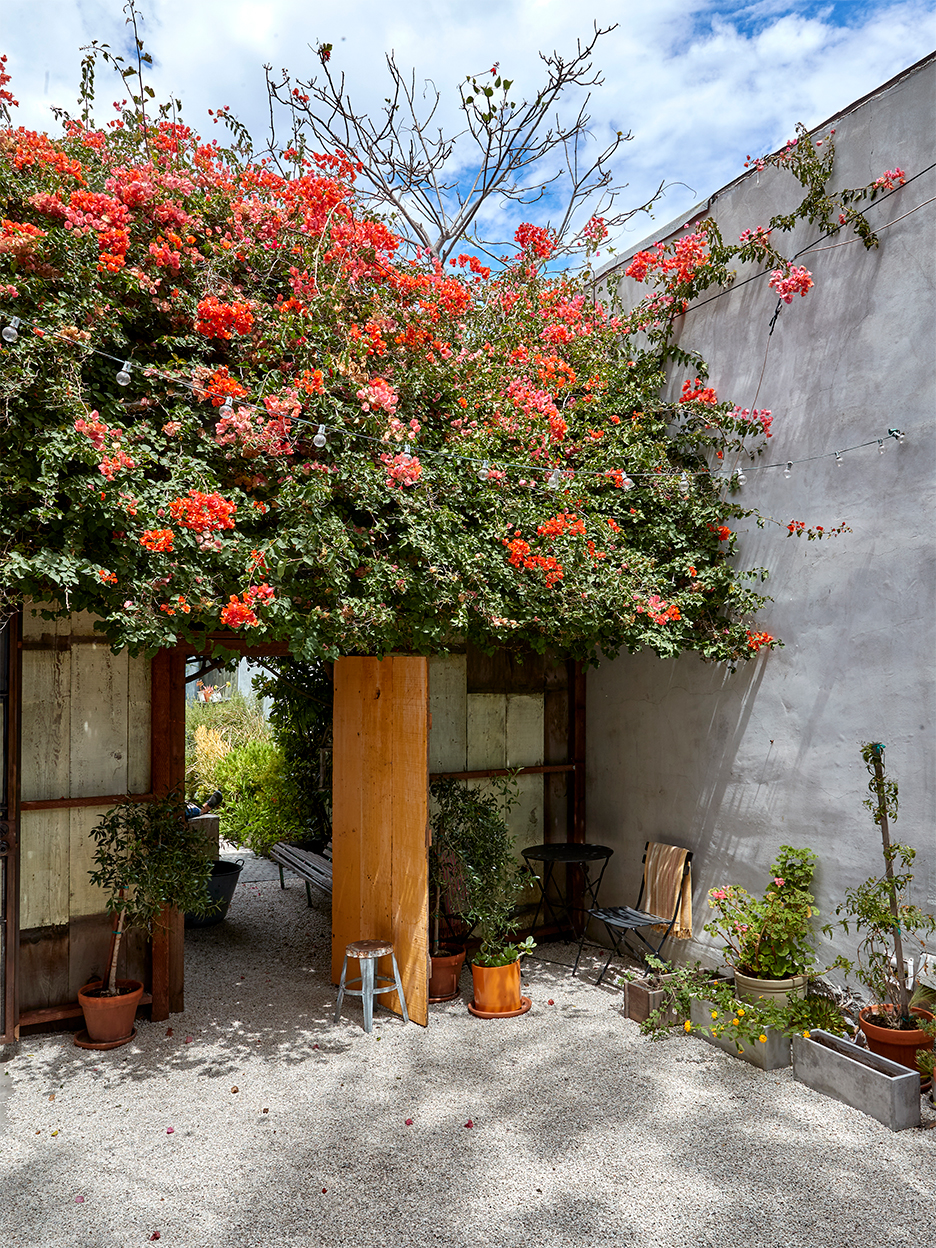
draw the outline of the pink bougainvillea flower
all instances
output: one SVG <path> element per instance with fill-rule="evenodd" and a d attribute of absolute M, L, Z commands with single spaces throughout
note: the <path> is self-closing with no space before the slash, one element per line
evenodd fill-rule
<path fill-rule="evenodd" d="M 473 1128 L 474 1124 L 472 1119 L 468 1118 L 470 1119 L 464 1124 L 465 1128 Z"/>
<path fill-rule="evenodd" d="M 405 1125 L 409 1126 L 413 1125 L 414 1120 L 411 1118 L 409 1118 L 405 1120 Z"/>

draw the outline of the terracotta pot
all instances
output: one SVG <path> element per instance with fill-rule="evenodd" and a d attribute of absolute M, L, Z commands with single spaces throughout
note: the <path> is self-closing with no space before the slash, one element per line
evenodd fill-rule
<path fill-rule="evenodd" d="M 94 981 L 79 990 L 78 997 L 84 1016 L 86 1030 L 91 1041 L 98 1042 L 112 1042 L 129 1039 L 133 1029 L 136 1011 L 143 993 L 143 984 L 137 981 L 117 979 L 117 988 L 126 990 L 113 997 L 90 995 L 101 987 L 101 981 Z"/>
<path fill-rule="evenodd" d="M 429 1001 L 440 1001 L 452 999 L 458 995 L 460 977 L 466 954 L 464 947 L 456 949 L 446 949 L 438 954 L 431 954 L 431 973 L 428 988 Z"/>
<path fill-rule="evenodd" d="M 498 967 L 484 967 L 471 964 L 474 989 L 474 1004 L 477 1009 L 489 1014 L 514 1013 L 521 1009 L 520 986 L 521 982 L 519 959 L 513 963 Z"/>
<path fill-rule="evenodd" d="M 859 1012 L 859 1025 L 866 1037 L 870 1051 L 900 1064 L 910 1069 L 917 1069 L 915 1055 L 917 1048 L 929 1049 L 933 1047 L 934 1037 L 919 1029 L 905 1030 L 879 1026 L 868 1021 L 867 1015 L 884 1013 L 893 1014 L 894 1007 L 888 1004 L 868 1006 Z M 911 1013 L 918 1017 L 932 1020 L 933 1014 L 919 1007 L 911 1007 Z"/>
<path fill-rule="evenodd" d="M 789 1000 L 805 998 L 808 979 L 805 975 L 781 979 L 763 979 L 746 976 L 735 969 L 734 978 L 737 998 L 755 1004 L 761 999 L 766 1003 L 784 1007 Z"/>

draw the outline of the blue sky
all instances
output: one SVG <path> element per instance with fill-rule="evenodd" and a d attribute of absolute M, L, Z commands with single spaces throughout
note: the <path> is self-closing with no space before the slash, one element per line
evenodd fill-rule
<path fill-rule="evenodd" d="M 228 103 L 255 133 L 265 125 L 264 61 L 306 75 L 316 66 L 308 44 L 334 43 L 333 67 L 344 70 L 357 107 L 373 113 L 387 92 L 382 59 L 393 48 L 401 65 L 415 67 L 419 78 L 432 77 L 444 93 L 470 72 L 480 72 L 496 61 L 523 91 L 538 86 L 537 51 L 556 48 L 567 53 L 595 22 L 619 27 L 600 42 L 595 59 L 607 82 L 593 94 L 591 109 L 596 143 L 622 128 L 636 137 L 621 150 L 616 176 L 629 184 L 621 204 L 638 204 L 663 180 L 673 184 L 656 212 L 657 224 L 674 218 L 742 172 L 745 155 L 773 150 L 792 134 L 796 121 L 814 126 L 936 48 L 936 0 L 835 0 L 829 3 L 775 0 L 593 0 L 587 11 L 564 0 L 416 0 L 397 6 L 364 0 L 143 0 L 145 44 L 156 60 L 151 79 L 159 98 L 181 97 L 187 121 L 210 138 L 215 134 L 205 110 Z M 21 106 L 17 121 L 32 128 L 52 128 L 51 105 L 75 106 L 81 45 L 95 38 L 120 48 L 128 40 L 120 0 L 4 0 L 0 40 Z M 638 217 L 620 244 L 626 246 L 653 230 L 653 223 Z M 119 98 L 119 84 L 99 70 L 100 100 Z M 457 120 L 454 108 L 444 103 L 443 125 Z"/>

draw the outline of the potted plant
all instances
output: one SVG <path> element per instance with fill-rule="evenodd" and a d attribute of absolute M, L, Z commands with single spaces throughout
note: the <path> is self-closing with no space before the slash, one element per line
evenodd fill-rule
<path fill-rule="evenodd" d="M 925 937 L 936 931 L 936 918 L 909 901 L 909 891 L 913 878 L 912 866 L 916 852 L 911 846 L 890 841 L 889 820 L 896 819 L 898 810 L 898 784 L 885 776 L 883 743 L 866 743 L 861 752 L 871 778 L 868 786 L 872 797 L 864 801 L 881 833 L 885 873 L 870 878 L 846 893 L 844 902 L 836 908 L 840 927 L 861 937 L 855 962 L 840 956 L 833 965 L 854 974 L 872 994 L 872 1003 L 859 1011 L 859 1024 L 872 1051 L 912 1069 L 917 1068 L 916 1050 L 933 1047 L 933 1037 L 921 1023 L 931 1022 L 934 1014 L 912 1001 L 907 959 L 925 952 Z"/>
<path fill-rule="evenodd" d="M 478 929 L 482 943 L 472 962 L 474 1001 L 467 1008 L 480 1017 L 504 1017 L 526 1012 L 530 1007 L 529 998 L 521 998 L 519 960 L 536 946 L 531 938 L 515 944 L 510 938 L 517 927 L 516 907 L 531 879 L 530 870 L 516 859 L 504 814 L 513 798 L 507 785 L 489 787 L 484 790 L 448 779 L 433 783 L 432 790 L 437 809 L 432 822 L 433 834 L 429 864 L 433 959 L 452 956 L 440 938 L 443 897 L 455 894 L 457 911 L 469 931 Z"/>
<path fill-rule="evenodd" d="M 104 1047 L 115 1047 L 132 1038 L 134 1015 L 144 988 L 141 982 L 117 979 L 118 958 L 123 935 L 129 927 L 141 927 L 151 933 L 155 919 L 168 905 L 195 914 L 204 912 L 210 900 L 207 885 L 212 866 L 201 830 L 185 819 L 185 803 L 175 792 L 155 801 L 126 801 L 107 812 L 90 834 L 96 843 L 91 882 L 105 891 L 105 909 L 114 921 L 104 978 L 85 985 L 78 993 L 89 1043 Z"/>
<path fill-rule="evenodd" d="M 509 784 L 495 782 L 483 789 L 450 779 L 440 779 L 431 785 L 434 808 L 428 864 L 430 904 L 430 947 L 431 973 L 429 993 L 431 1001 L 448 1000 L 457 996 L 460 973 L 465 959 L 465 947 L 456 934 L 459 922 L 466 934 L 479 925 L 491 953 L 491 939 L 496 944 L 498 935 L 505 935 L 516 926 L 510 926 L 513 909 L 529 874 L 515 860 L 504 814 L 515 798 Z M 443 914 L 449 931 L 447 939 L 442 936 Z M 518 977 L 516 1008 L 520 1006 Z M 517 954 L 506 961 L 517 961 Z"/>
<path fill-rule="evenodd" d="M 649 953 L 645 959 L 648 970 L 641 974 L 625 969 L 618 981 L 623 990 L 624 998 L 624 1015 L 633 1021 L 641 1023 L 662 1006 L 667 987 L 676 977 L 676 972 L 670 964 Z"/>
<path fill-rule="evenodd" d="M 812 850 L 782 845 L 770 869 L 771 879 L 762 899 L 758 900 L 738 886 L 730 885 L 709 890 L 709 905 L 719 915 L 703 929 L 724 942 L 723 954 L 734 971 L 739 998 L 752 1002 L 764 999 L 783 1005 L 792 997 L 805 997 L 809 971 L 816 962 L 811 933 L 812 919 L 817 913 L 814 898 L 809 891 L 817 859 Z"/>

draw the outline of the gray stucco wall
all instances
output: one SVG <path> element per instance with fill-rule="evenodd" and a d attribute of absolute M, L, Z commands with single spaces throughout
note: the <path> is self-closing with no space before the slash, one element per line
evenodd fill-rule
<path fill-rule="evenodd" d="M 694 850 L 694 919 L 700 941 L 669 946 L 674 955 L 720 960 L 703 932 L 708 888 L 732 881 L 760 893 L 779 844 L 808 845 L 820 855 L 816 894 L 825 919 L 847 888 L 881 869 L 880 835 L 862 806 L 867 778 L 859 751 L 862 740 L 886 742 L 888 773 L 900 783 L 901 808 L 894 834 L 918 848 L 914 901 L 936 909 L 936 800 L 934 796 L 934 654 L 936 650 L 934 322 L 935 205 L 931 204 L 882 231 L 880 249 L 868 252 L 860 242 L 808 254 L 799 261 L 812 271 L 815 288 L 783 309 L 764 361 L 776 298 L 763 278 L 683 317 L 679 345 L 702 351 L 719 395 L 749 409 L 764 366 L 757 406 L 772 409 L 774 434 L 761 461 L 779 466 L 749 473 L 741 498 L 781 523 L 759 530 L 752 520 L 739 523 L 741 562 L 769 568 L 769 603 L 757 624 L 785 641 L 785 649 L 761 655 L 733 675 L 688 656 L 665 662 L 648 652 L 607 662 L 588 675 L 588 839 L 616 848 L 602 889 L 605 904 L 634 901 L 646 839 L 681 843 Z M 933 162 L 936 63 L 930 62 L 837 120 L 833 187 L 860 186 L 898 164 L 910 180 Z M 746 177 L 716 197 L 711 209 L 726 239 L 796 205 L 800 188 L 786 172 L 771 170 Z M 867 209 L 876 230 L 936 195 L 936 169 Z M 854 532 L 819 543 L 788 537 L 785 525 L 794 518 L 829 527 L 845 520 Z M 875 445 L 850 452 L 837 467 L 831 452 L 885 437 L 885 455 Z M 811 226 L 786 237 L 795 251 L 817 238 Z M 845 937 L 822 942 L 823 954 L 854 951 Z M 824 455 L 784 479 L 784 464 Z M 622 278 L 624 295 L 635 302 L 645 290 Z M 903 446 L 885 436 L 894 425 L 907 433 Z M 673 374 L 674 394 L 686 374 Z"/>

